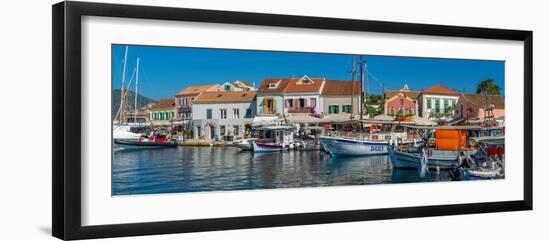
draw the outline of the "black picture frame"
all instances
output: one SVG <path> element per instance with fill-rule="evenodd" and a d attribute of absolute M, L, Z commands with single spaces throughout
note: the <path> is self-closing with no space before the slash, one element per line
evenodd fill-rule
<path fill-rule="evenodd" d="M 532 210 L 533 198 L 532 180 L 533 164 L 532 155 L 533 79 L 533 32 L 529 31 L 451 26 L 330 18 L 206 10 L 81 2 L 61 2 L 52 6 L 53 41 L 52 46 L 53 113 L 52 126 L 53 131 L 52 170 L 53 177 L 52 214 L 52 235 L 61 239 L 80 239 L 159 234 L 284 226 L 420 217 L 526 210 Z M 524 46 L 524 192 L 522 200 L 413 207 L 307 213 L 205 219 L 138 223 L 106 225 L 92 226 L 82 226 L 81 221 L 81 132 L 81 20 L 82 16 L 94 16 L 184 21 L 269 26 L 273 26 L 404 34 L 460 37 L 523 41 Z"/>

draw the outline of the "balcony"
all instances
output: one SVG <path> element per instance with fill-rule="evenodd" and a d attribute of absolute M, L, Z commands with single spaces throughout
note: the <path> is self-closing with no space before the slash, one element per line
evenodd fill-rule
<path fill-rule="evenodd" d="M 288 108 L 288 113 L 313 113 L 314 107 L 295 107 L 293 108 Z"/>

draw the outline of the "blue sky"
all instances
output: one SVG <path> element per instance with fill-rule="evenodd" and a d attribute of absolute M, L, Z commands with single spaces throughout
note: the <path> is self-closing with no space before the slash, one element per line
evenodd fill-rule
<path fill-rule="evenodd" d="M 353 55 L 285 52 L 234 50 L 172 47 L 136 46 L 129 46 L 128 51 L 127 78 L 129 82 L 136 65 L 136 59 L 140 57 L 139 94 L 155 99 L 174 97 L 176 93 L 191 85 L 222 84 L 227 81 L 242 80 L 254 82 L 258 85 L 263 79 L 273 77 L 300 77 L 304 75 L 339 80 L 349 80 L 353 61 Z M 504 61 L 498 61 L 421 58 L 381 56 L 365 56 L 368 74 L 365 89 L 368 93 L 382 94 L 382 86 L 386 89 L 399 89 L 406 83 L 411 90 L 421 90 L 440 83 L 462 92 L 473 93 L 478 82 L 488 78 L 494 79 L 504 94 Z M 120 88 L 121 85 L 125 45 L 113 45 L 112 67 L 114 88 Z"/>

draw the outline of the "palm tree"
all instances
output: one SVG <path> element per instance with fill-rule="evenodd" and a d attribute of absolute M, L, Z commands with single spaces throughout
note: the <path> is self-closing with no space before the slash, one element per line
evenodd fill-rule
<path fill-rule="evenodd" d="M 478 94 L 491 95 L 500 95 L 500 92 L 501 88 L 495 82 L 494 84 L 494 79 L 487 79 L 482 81 L 477 85 L 476 90 L 477 95 Z"/>

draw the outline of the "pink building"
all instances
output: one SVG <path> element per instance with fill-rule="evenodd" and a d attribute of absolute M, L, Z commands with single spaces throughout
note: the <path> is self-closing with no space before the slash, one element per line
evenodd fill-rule
<path fill-rule="evenodd" d="M 384 113 L 387 115 L 394 115 L 398 114 L 405 115 L 418 115 L 418 106 L 417 99 L 419 92 L 414 91 L 410 91 L 406 84 L 401 90 L 397 91 L 387 91 L 383 94 L 385 94 L 385 100 Z"/>
<path fill-rule="evenodd" d="M 505 117 L 505 103 L 504 96 L 496 95 L 488 95 L 486 96 L 478 94 L 461 94 L 458 100 L 457 104 L 457 108 L 455 114 L 455 118 L 460 118 L 466 120 L 471 120 L 482 119 L 485 115 L 485 108 L 488 104 L 494 107 L 493 112 L 494 118 Z"/>

